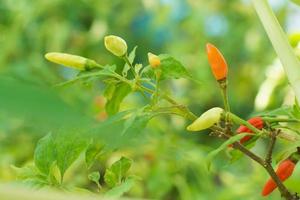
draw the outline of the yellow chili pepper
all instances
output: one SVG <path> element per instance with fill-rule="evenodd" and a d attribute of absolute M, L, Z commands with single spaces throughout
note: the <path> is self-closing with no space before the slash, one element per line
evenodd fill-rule
<path fill-rule="evenodd" d="M 88 69 L 95 67 L 97 65 L 95 61 L 79 56 L 70 54 L 55 52 L 50 52 L 45 55 L 45 58 L 50 61 L 54 63 L 59 64 L 82 71 Z"/>
<path fill-rule="evenodd" d="M 188 131 L 198 131 L 203 130 L 209 128 L 220 121 L 221 117 L 222 112 L 223 114 L 223 109 L 218 107 L 214 107 L 205 112 L 197 119 L 190 125 L 187 128 Z"/>

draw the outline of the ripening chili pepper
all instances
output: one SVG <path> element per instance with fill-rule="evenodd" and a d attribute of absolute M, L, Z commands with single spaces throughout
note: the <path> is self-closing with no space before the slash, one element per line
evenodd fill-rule
<path fill-rule="evenodd" d="M 84 70 L 90 69 L 97 66 L 97 63 L 93 60 L 88 59 L 84 57 L 79 56 L 70 54 L 55 52 L 51 52 L 46 54 L 45 53 L 45 58 L 50 61 L 54 63 L 64 65 L 64 66 L 72 68 L 83 71 Z"/>
<path fill-rule="evenodd" d="M 112 53 L 113 54 L 119 57 L 125 56 L 125 55 L 127 52 L 127 44 L 125 40 L 124 40 L 120 37 L 113 35 L 109 35 L 104 38 L 104 42 L 106 49 Z"/>
<path fill-rule="evenodd" d="M 260 117 L 252 117 L 254 118 L 250 118 L 248 121 L 250 124 L 260 130 L 264 127 L 264 122 L 262 118 Z M 252 133 L 254 132 L 247 127 L 243 125 L 242 125 L 235 131 L 239 134 L 244 133 Z M 242 144 L 246 142 L 251 139 L 252 136 L 248 135 L 244 136 L 241 140 L 240 138 L 240 143 Z M 234 146 L 232 145 L 232 144 L 228 146 L 230 147 Z"/>
<path fill-rule="evenodd" d="M 208 59 L 209 62 L 214 76 L 217 81 L 219 81 L 225 79 L 226 79 L 228 71 L 227 63 L 222 54 L 215 46 L 209 43 L 206 46 L 207 53 Z"/>
<path fill-rule="evenodd" d="M 294 170 L 296 164 L 294 162 L 289 159 L 282 161 L 279 165 L 276 171 L 277 176 L 278 176 L 281 181 L 284 181 L 291 176 Z M 266 196 L 273 192 L 277 187 L 277 185 L 273 179 L 271 177 L 265 184 L 261 194 L 263 195 L 261 196 Z"/>
<path fill-rule="evenodd" d="M 209 128 L 220 121 L 221 115 L 223 113 L 223 109 L 218 107 L 214 107 L 205 112 L 190 125 L 187 128 L 188 131 L 198 131 L 203 130 Z"/>
<path fill-rule="evenodd" d="M 148 59 L 149 63 L 152 68 L 157 68 L 161 63 L 161 62 L 160 58 L 156 55 L 149 52 L 148 55 Z"/>

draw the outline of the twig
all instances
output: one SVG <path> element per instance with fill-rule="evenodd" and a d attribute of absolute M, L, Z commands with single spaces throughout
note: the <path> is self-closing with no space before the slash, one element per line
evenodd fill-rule
<path fill-rule="evenodd" d="M 130 61 L 129 60 L 127 55 L 126 54 L 123 58 L 126 63 L 130 68 L 130 69 L 132 72 L 135 78 L 136 76 L 137 78 L 137 75 L 135 71 L 134 67 Z"/>
<path fill-rule="evenodd" d="M 265 162 L 271 165 L 272 163 L 272 155 L 273 151 L 276 141 L 277 135 L 279 134 L 280 130 L 272 130 L 270 134 L 271 139 L 269 144 L 265 160 Z"/>
<path fill-rule="evenodd" d="M 181 105 L 177 102 L 171 97 L 165 94 L 162 94 L 162 98 L 163 98 L 170 103 L 175 106 L 184 113 L 184 117 L 190 119 L 188 120 L 193 120 L 197 119 L 197 116 L 190 111 L 186 106 L 182 105 Z M 143 90 L 151 94 L 155 93 L 155 91 L 144 86 L 140 85 L 138 85 L 139 89 L 142 90 Z"/>

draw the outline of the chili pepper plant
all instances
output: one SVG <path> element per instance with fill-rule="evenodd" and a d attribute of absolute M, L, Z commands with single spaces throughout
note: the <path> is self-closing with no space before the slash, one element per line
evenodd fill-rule
<path fill-rule="evenodd" d="M 270 177 L 265 183 L 261 183 L 261 196 L 266 196 L 278 189 L 282 197 L 288 200 L 300 199 L 298 195 L 284 185 L 284 181 L 293 176 L 293 172 L 300 158 L 300 142 L 296 136 L 297 132 L 291 126 L 300 123 L 300 108 L 297 102 L 300 100 L 300 63 L 270 7 L 266 0 L 252 0 L 258 15 L 277 54 L 281 61 L 296 97 L 294 106 L 282 114 L 283 108 L 257 114 L 249 119 L 243 119 L 230 110 L 230 97 L 227 90 L 230 83 L 230 67 L 219 49 L 208 41 L 206 47 L 199 46 L 200 49 L 207 52 L 208 62 L 218 86 L 215 90 L 220 90 L 220 95 L 223 100 L 223 105 L 216 105 L 198 117 L 187 106 L 177 101 L 166 91 L 161 87 L 162 83 L 169 79 L 185 78 L 189 80 L 193 79 L 191 75 L 181 62 L 170 55 L 165 54 L 157 55 L 153 52 L 148 52 L 148 61 L 146 66 L 135 62 L 135 54 L 138 48 L 134 48 L 129 52 L 125 39 L 114 35 L 104 37 L 104 44 L 105 48 L 124 62 L 121 66 L 98 63 L 92 59 L 66 53 L 52 52 L 46 54 L 45 58 L 52 62 L 79 70 L 73 79 L 55 85 L 55 87 L 66 87 L 77 82 L 93 83 L 97 80 L 105 84 L 104 98 L 106 99 L 105 112 L 96 120 L 101 121 L 100 129 L 105 130 L 106 126 L 113 122 L 122 122 L 122 130 L 121 139 L 126 139 L 127 132 L 135 132 L 145 128 L 149 120 L 160 115 L 178 115 L 185 119 L 191 125 L 187 125 L 187 132 L 193 132 L 197 133 L 206 129 L 210 130 L 209 136 L 217 137 L 224 142 L 221 146 L 210 153 L 207 157 L 207 167 L 210 167 L 212 159 L 223 150 L 241 153 L 261 166 L 261 170 L 265 170 Z M 30 170 L 35 172 L 22 178 L 34 180 L 40 185 L 49 185 L 63 187 L 64 176 L 66 171 L 84 149 L 88 170 L 105 145 L 96 142 L 96 138 L 83 140 L 79 137 L 69 142 L 68 135 L 61 136 L 51 133 L 40 140 L 35 151 L 35 166 Z M 106 196 L 119 196 L 130 189 L 137 177 L 127 174 L 133 160 L 123 157 L 114 163 L 105 171 L 103 183 Z M 146 100 L 147 104 L 141 107 L 120 112 L 120 105 L 125 97 L 133 93 L 138 93 Z M 277 165 L 274 159 L 273 150 L 278 140 L 286 140 L 289 144 L 289 148 L 283 149 Z M 258 140 L 267 140 L 266 154 L 262 155 L 255 153 L 252 148 Z M 100 191 L 104 189 L 100 183 L 100 174 L 95 171 L 89 173 L 89 179 L 95 183 Z M 68 141 L 67 144 L 61 145 L 60 141 Z"/>

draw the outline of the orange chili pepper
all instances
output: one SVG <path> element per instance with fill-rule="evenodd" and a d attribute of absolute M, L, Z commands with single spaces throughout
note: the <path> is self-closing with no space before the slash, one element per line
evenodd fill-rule
<path fill-rule="evenodd" d="M 208 59 L 209 62 L 214 76 L 217 81 L 221 80 L 226 79 L 228 71 L 227 63 L 222 54 L 215 46 L 209 43 L 207 43 L 206 47 Z"/>
<path fill-rule="evenodd" d="M 277 176 L 278 176 L 281 181 L 284 181 L 291 176 L 294 170 L 296 164 L 292 161 L 289 159 L 282 161 L 279 165 L 276 171 Z M 271 177 L 266 183 L 262 191 L 262 196 L 266 196 L 273 192 L 277 187 L 277 185 L 273 179 Z"/>

